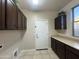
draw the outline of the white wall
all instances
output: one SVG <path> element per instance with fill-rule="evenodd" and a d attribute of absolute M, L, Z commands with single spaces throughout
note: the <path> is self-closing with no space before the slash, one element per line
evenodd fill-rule
<path fill-rule="evenodd" d="M 66 36 L 64 35 L 72 37 L 72 8 L 77 5 L 79 4 L 79 0 L 72 0 L 71 2 L 62 9 L 59 11 L 65 11 L 67 15 L 67 30 L 65 31 L 57 31 L 57 34 L 60 34 Z"/>
<path fill-rule="evenodd" d="M 25 36 L 23 40 L 23 45 L 22 45 L 22 49 L 35 49 L 35 38 L 34 38 L 34 32 L 36 32 L 34 31 L 35 29 L 34 29 L 34 23 L 36 19 L 39 20 L 40 19 L 48 20 L 49 23 L 49 33 L 50 33 L 49 35 L 52 35 L 52 32 L 53 32 L 53 35 L 55 31 L 54 31 L 54 19 L 56 16 L 57 14 L 56 10 L 55 12 L 53 12 L 51 11 L 49 12 L 49 11 L 46 11 L 46 12 L 29 12 L 30 11 L 24 10 L 27 17 L 27 31 Z M 49 45 L 50 45 L 50 44 Z M 49 47 L 50 47 L 50 46 Z"/>
<path fill-rule="evenodd" d="M 0 45 L 2 45 L 2 48 L 0 48 L 0 59 L 1 59 L 2 55 L 3 57 L 8 56 L 13 56 L 14 51 L 18 48 L 19 53 L 18 51 L 19 54 L 20 52 L 20 47 L 21 43 L 24 33 L 22 30 L 2 30 L 4 31 L 0 31 Z"/>
<path fill-rule="evenodd" d="M 35 30 L 34 27 L 36 27 L 34 26 L 34 23 L 37 18 L 38 21 L 39 19 L 45 19 L 45 20 L 48 20 L 49 23 L 49 34 L 51 36 L 52 35 L 52 32 L 54 34 L 56 32 L 54 31 L 54 18 L 56 17 L 57 14 L 57 11 L 42 11 L 42 12 L 40 11 L 40 12 L 27 11 L 27 10 L 22 8 L 18 3 L 18 6 L 23 12 L 26 15 L 27 18 L 27 31 L 26 33 L 23 40 L 22 47 L 21 47 L 24 50 L 24 49 L 35 49 L 35 36 L 34 35 Z M 49 44 L 49 45 L 51 45 Z M 49 47 L 50 47 L 50 46 Z"/>

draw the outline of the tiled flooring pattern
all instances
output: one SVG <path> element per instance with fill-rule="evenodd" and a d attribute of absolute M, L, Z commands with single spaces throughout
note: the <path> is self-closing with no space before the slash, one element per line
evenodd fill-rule
<path fill-rule="evenodd" d="M 22 56 L 21 55 L 20 59 L 59 59 L 53 51 L 49 49 L 50 50 L 46 50 L 36 51 L 28 51 L 24 52 Z"/>

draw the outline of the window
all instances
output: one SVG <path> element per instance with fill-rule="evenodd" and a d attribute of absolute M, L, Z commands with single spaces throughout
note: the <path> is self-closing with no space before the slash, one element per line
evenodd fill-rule
<path fill-rule="evenodd" d="M 75 36 L 79 36 L 79 5 L 73 8 L 73 35 Z"/>

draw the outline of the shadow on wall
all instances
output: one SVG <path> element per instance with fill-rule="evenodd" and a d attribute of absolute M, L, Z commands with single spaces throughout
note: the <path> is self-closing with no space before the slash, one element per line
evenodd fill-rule
<path fill-rule="evenodd" d="M 6 30 L 8 31 L 0 31 L 0 45 L 2 45 L 2 48 L 0 48 L 0 55 L 2 54 L 6 54 L 9 55 L 7 54 L 12 52 L 17 48 L 19 48 L 23 37 L 24 33 L 23 31 L 11 30 L 13 31 L 8 30 L 10 31 Z"/>
<path fill-rule="evenodd" d="M 66 34 L 66 31 L 68 30 L 54 30 L 57 32 L 62 34 Z"/>

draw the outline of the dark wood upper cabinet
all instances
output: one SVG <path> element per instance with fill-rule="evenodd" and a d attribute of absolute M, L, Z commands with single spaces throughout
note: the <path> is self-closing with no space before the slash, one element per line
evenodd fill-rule
<path fill-rule="evenodd" d="M 55 20 L 55 29 L 61 29 L 61 20 L 57 17 Z"/>
<path fill-rule="evenodd" d="M 20 10 L 18 10 L 18 29 L 23 30 L 27 29 L 26 28 L 26 18 Z"/>
<path fill-rule="evenodd" d="M 18 29 L 22 30 L 22 26 L 23 28 L 22 23 L 22 14 L 20 10 L 18 10 Z"/>
<path fill-rule="evenodd" d="M 66 29 L 67 28 L 66 23 L 66 15 L 59 15 L 59 16 L 55 18 L 55 29 L 57 30 Z"/>
<path fill-rule="evenodd" d="M 6 5 L 7 3 L 6 8 L 6 28 L 9 30 L 14 30 L 18 29 L 18 18 L 16 17 L 18 17 L 17 13 L 17 9 L 15 5 L 16 4 L 14 4 L 9 0 L 7 0 L 7 1 Z"/>
<path fill-rule="evenodd" d="M 26 28 L 26 24 L 27 26 L 26 21 L 27 19 L 24 15 L 23 18 L 23 28 L 25 31 Z"/>
<path fill-rule="evenodd" d="M 0 30 L 4 30 L 5 28 L 5 0 L 0 0 Z"/>
<path fill-rule="evenodd" d="M 26 18 L 19 8 L 17 6 L 15 2 L 15 0 L 0 0 L 0 30 L 25 30 L 26 28 Z"/>
<path fill-rule="evenodd" d="M 2 0 L 0 0 L 0 29 L 2 29 Z"/>

